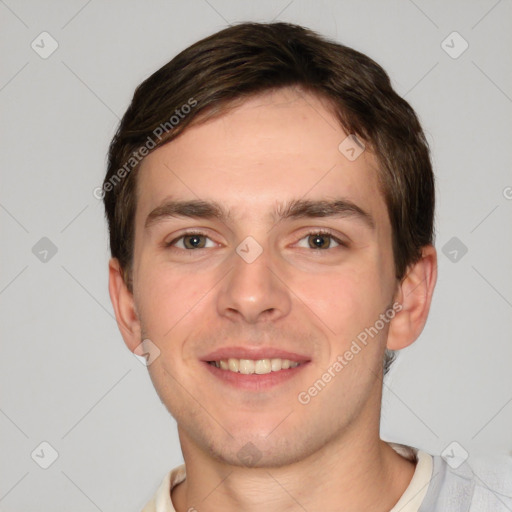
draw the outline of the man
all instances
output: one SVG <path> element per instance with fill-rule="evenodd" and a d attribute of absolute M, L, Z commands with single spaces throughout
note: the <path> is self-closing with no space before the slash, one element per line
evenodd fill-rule
<path fill-rule="evenodd" d="M 510 463 L 485 468 L 485 482 L 467 462 L 454 470 L 440 458 L 406 446 L 388 444 L 379 438 L 382 380 L 393 351 L 409 346 L 420 335 L 427 317 L 437 276 L 436 252 L 433 246 L 434 182 L 427 143 L 413 109 L 393 91 L 386 73 L 368 57 L 295 25 L 246 23 L 226 29 L 189 47 L 139 86 L 111 145 L 103 192 L 110 233 L 110 293 L 121 334 L 131 351 L 146 355 L 151 378 L 161 399 L 176 420 L 185 463 L 168 474 L 145 511 L 285 510 L 418 511 L 512 510 Z"/>

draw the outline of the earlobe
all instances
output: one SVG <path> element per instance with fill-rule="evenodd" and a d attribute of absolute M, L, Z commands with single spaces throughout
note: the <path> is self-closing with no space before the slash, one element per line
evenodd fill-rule
<path fill-rule="evenodd" d="M 119 329 L 128 348 L 133 352 L 141 341 L 141 333 L 140 322 L 136 311 L 133 294 L 126 285 L 119 262 L 116 258 L 112 258 L 109 262 L 109 292 Z"/>
<path fill-rule="evenodd" d="M 421 334 L 427 319 L 437 278 L 437 254 L 434 246 L 430 245 L 422 248 L 422 255 L 419 261 L 409 267 L 405 277 L 399 285 L 395 300 L 402 305 L 402 309 L 391 322 L 388 334 L 387 348 L 393 350 L 400 350 L 412 344 Z"/>

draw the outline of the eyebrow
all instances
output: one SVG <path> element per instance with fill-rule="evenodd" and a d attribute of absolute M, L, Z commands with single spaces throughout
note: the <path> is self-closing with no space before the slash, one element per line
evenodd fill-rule
<path fill-rule="evenodd" d="M 203 219 L 213 219 L 226 220 L 229 216 L 228 212 L 218 203 L 213 201 L 193 200 L 182 201 L 176 200 L 168 200 L 150 212 L 145 221 L 145 229 L 160 221 L 176 217 L 183 217 Z"/>
<path fill-rule="evenodd" d="M 286 219 L 331 217 L 348 218 L 352 218 L 363 221 L 372 231 L 375 227 L 375 222 L 372 216 L 366 211 L 351 201 L 341 198 L 330 200 L 302 200 L 304 199 L 293 200 L 283 206 L 279 207 L 276 212 L 279 221 Z"/>
<path fill-rule="evenodd" d="M 372 216 L 366 211 L 351 201 L 341 198 L 330 200 L 314 200 L 294 199 L 283 204 L 278 204 L 272 216 L 275 222 L 279 222 L 289 219 L 330 217 L 347 218 L 363 221 L 372 231 L 375 227 L 375 222 Z M 145 223 L 145 229 L 159 222 L 169 218 L 182 217 L 200 219 L 216 219 L 225 222 L 231 217 L 230 212 L 222 205 L 216 201 L 193 200 L 167 200 L 161 205 L 152 210 L 147 217 Z"/>

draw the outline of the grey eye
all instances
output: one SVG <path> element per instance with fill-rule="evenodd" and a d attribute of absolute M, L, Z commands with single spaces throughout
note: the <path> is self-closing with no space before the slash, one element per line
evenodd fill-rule
<path fill-rule="evenodd" d="M 326 233 L 311 233 L 300 240 L 298 244 L 299 247 L 315 249 L 330 249 L 341 244 L 330 234 Z"/>

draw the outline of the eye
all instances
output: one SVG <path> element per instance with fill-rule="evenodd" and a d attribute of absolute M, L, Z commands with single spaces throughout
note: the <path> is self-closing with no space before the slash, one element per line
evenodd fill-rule
<path fill-rule="evenodd" d="M 311 233 L 304 237 L 299 241 L 297 245 L 302 248 L 319 249 L 329 249 L 345 244 L 331 234 L 327 232 L 314 232 L 316 233 Z"/>
<path fill-rule="evenodd" d="M 176 247 L 174 248 L 189 250 L 206 248 L 215 247 L 215 243 L 205 235 L 200 233 L 187 233 L 173 240 L 166 245 L 169 247 Z"/>

